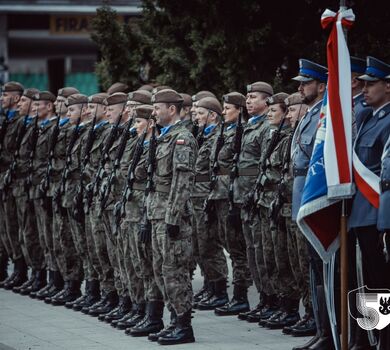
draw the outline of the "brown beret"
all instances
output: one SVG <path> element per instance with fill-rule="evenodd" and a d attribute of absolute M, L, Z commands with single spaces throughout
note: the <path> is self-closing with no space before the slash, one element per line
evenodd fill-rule
<path fill-rule="evenodd" d="M 39 96 L 39 90 L 34 88 L 28 88 L 24 90 L 23 95 L 33 100 L 38 100 Z"/>
<path fill-rule="evenodd" d="M 271 85 L 265 82 L 254 82 L 254 83 L 247 85 L 247 92 L 258 92 L 265 93 L 269 95 L 273 95 L 274 94 L 273 89 Z"/>
<path fill-rule="evenodd" d="M 107 94 L 111 95 L 115 93 L 120 92 L 127 93 L 129 88 L 128 85 L 125 84 L 120 82 L 117 82 L 113 84 L 107 89 Z"/>
<path fill-rule="evenodd" d="M 217 113 L 219 115 L 223 114 L 222 113 L 222 107 L 220 102 L 216 98 L 212 97 L 205 97 L 198 101 L 196 106 L 198 107 L 202 107 Z"/>
<path fill-rule="evenodd" d="M 295 93 L 290 95 L 285 99 L 284 103 L 285 103 L 287 107 L 290 106 L 298 104 L 302 104 L 303 102 L 302 97 L 300 93 Z"/>
<path fill-rule="evenodd" d="M 171 89 L 165 89 L 158 92 L 152 96 L 152 103 L 179 103 L 183 102 L 183 99 L 181 95 L 175 91 Z"/>
<path fill-rule="evenodd" d="M 107 106 L 124 103 L 127 101 L 127 94 L 126 94 L 122 92 L 119 92 L 115 93 L 106 98 L 105 103 Z"/>
<path fill-rule="evenodd" d="M 238 92 L 231 92 L 223 96 L 223 101 L 226 103 L 232 104 L 241 107 L 246 107 L 246 100 L 245 96 Z"/>
<path fill-rule="evenodd" d="M 60 96 L 66 98 L 73 94 L 79 94 L 80 92 L 76 88 L 72 87 L 65 87 L 58 90 L 57 96 Z"/>
<path fill-rule="evenodd" d="M 86 95 L 80 94 L 71 94 L 67 99 L 66 105 L 69 106 L 79 104 L 87 104 L 88 102 L 88 98 Z"/>
<path fill-rule="evenodd" d="M 48 91 L 40 91 L 38 96 L 37 100 L 42 101 L 44 101 L 55 102 L 56 98 L 56 96 L 50 92 Z"/>
<path fill-rule="evenodd" d="M 180 93 L 180 94 L 183 99 L 183 107 L 191 107 L 192 105 L 192 99 L 191 95 L 184 93 Z"/>
<path fill-rule="evenodd" d="M 92 95 L 88 97 L 88 103 L 103 104 L 104 104 L 105 99 L 109 97 L 109 95 L 105 93 L 99 93 Z"/>
<path fill-rule="evenodd" d="M 196 102 L 203 98 L 208 97 L 212 97 L 216 98 L 215 94 L 212 93 L 212 92 L 204 90 L 205 91 L 200 91 L 198 92 L 194 95 L 192 95 L 192 101 L 195 102 Z"/>
<path fill-rule="evenodd" d="M 23 85 L 18 82 L 12 81 L 5 83 L 2 88 L 2 91 L 5 92 L 18 92 L 23 93 L 24 89 Z"/>
<path fill-rule="evenodd" d="M 152 117 L 152 113 L 154 109 L 151 105 L 140 105 L 135 108 L 135 118 L 138 118 L 149 119 Z"/>
<path fill-rule="evenodd" d="M 153 88 L 153 86 L 148 84 L 144 84 L 146 85 L 143 85 L 139 88 L 136 90 L 142 90 L 152 92 Z"/>
<path fill-rule="evenodd" d="M 144 104 L 151 104 L 151 100 L 152 96 L 151 92 L 150 92 L 146 90 L 139 90 L 131 92 L 130 92 L 127 97 L 128 101 L 138 102 Z"/>
<path fill-rule="evenodd" d="M 167 89 L 172 90 L 172 88 L 168 86 L 164 85 L 160 85 L 155 87 L 154 87 L 152 91 L 152 94 L 156 94 L 158 92 L 162 90 L 166 90 Z"/>
<path fill-rule="evenodd" d="M 268 106 L 276 104 L 285 104 L 285 99 L 289 96 L 287 93 L 281 92 L 279 93 L 278 93 L 269 97 L 266 99 L 266 103 Z"/>

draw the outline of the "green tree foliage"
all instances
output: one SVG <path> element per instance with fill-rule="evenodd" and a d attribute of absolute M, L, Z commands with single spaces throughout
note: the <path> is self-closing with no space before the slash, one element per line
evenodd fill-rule
<path fill-rule="evenodd" d="M 205 89 L 211 90 L 220 95 L 233 90 L 244 91 L 246 84 L 258 80 L 270 81 L 278 91 L 282 89 L 288 92 L 297 88 L 290 79 L 297 71 L 299 57 L 305 57 L 326 65 L 326 40 L 328 33 L 324 32 L 320 25 L 320 17 L 325 8 L 338 9 L 338 0 L 307 0 L 285 1 L 253 0 L 216 0 L 212 1 L 200 0 L 177 1 L 165 0 L 143 0 L 142 18 L 134 25 L 117 22 L 115 12 L 106 5 L 99 10 L 95 21 L 93 39 L 97 44 L 101 53 L 101 60 L 97 63 L 96 71 L 104 87 L 117 80 L 127 82 L 133 89 L 145 82 L 140 79 L 139 71 L 146 63 L 150 64 L 149 80 L 191 93 Z M 355 26 L 349 34 L 351 53 L 362 57 L 369 54 L 385 59 L 390 59 L 390 39 L 388 26 L 390 14 L 385 0 L 361 0 L 351 4 L 357 17 Z"/>

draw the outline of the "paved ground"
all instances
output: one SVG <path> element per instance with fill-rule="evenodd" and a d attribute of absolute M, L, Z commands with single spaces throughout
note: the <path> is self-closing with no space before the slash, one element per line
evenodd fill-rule
<path fill-rule="evenodd" d="M 55 350 L 59 349 L 80 350 L 125 350 L 135 349 L 140 350 L 158 348 L 158 344 L 151 343 L 144 338 L 132 338 L 106 324 L 86 315 L 61 307 L 56 307 L 4 290 L 0 288 L 0 350 Z M 268 330 L 259 327 L 255 324 L 250 324 L 244 321 L 240 321 L 235 317 L 217 317 L 210 311 L 199 311 L 194 314 L 193 324 L 197 343 L 191 344 L 174 346 L 174 350 L 208 350 L 212 349 L 235 350 L 242 348 L 246 350 L 256 349 L 273 350 L 290 350 L 295 345 L 303 344 L 308 338 L 295 338 L 281 334 L 281 332 Z M 252 306 L 256 304 L 256 294 L 252 286 L 249 295 Z M 198 274 L 194 281 L 194 289 L 198 290 L 201 284 L 201 278 Z"/>

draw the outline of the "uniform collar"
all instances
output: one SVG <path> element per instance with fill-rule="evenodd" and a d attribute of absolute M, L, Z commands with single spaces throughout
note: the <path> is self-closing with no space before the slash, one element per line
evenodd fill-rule
<path fill-rule="evenodd" d="M 7 111 L 7 120 L 9 121 L 13 119 L 16 115 L 17 114 L 17 110 L 11 110 Z"/>
<path fill-rule="evenodd" d="M 43 128 L 50 123 L 50 119 L 46 119 L 42 121 L 41 121 L 39 125 L 41 129 L 42 128 Z"/>
<path fill-rule="evenodd" d="M 205 128 L 204 131 L 204 135 L 206 136 L 208 135 L 215 129 L 216 125 L 217 124 L 211 124 Z"/>
<path fill-rule="evenodd" d="M 375 115 L 382 110 L 388 105 L 390 104 L 390 101 L 384 104 L 380 107 L 377 109 L 373 111 L 373 116 L 377 116 Z"/>
<path fill-rule="evenodd" d="M 315 108 L 319 107 L 320 104 L 322 104 L 323 100 L 322 98 L 321 100 L 314 104 L 312 107 L 308 108 L 307 112 L 309 113 L 313 110 L 315 110 Z"/>
<path fill-rule="evenodd" d="M 109 123 L 108 122 L 107 120 L 103 120 L 101 121 L 94 126 L 94 130 L 96 130 L 105 125 Z"/>
<path fill-rule="evenodd" d="M 237 123 L 233 123 L 231 124 L 228 126 L 227 126 L 226 130 L 228 131 L 232 129 L 236 128 Z"/>
<path fill-rule="evenodd" d="M 265 115 L 256 115 L 258 116 L 253 116 L 248 120 L 248 124 L 251 125 L 252 125 L 264 119 L 265 117 Z"/>
<path fill-rule="evenodd" d="M 60 119 L 59 124 L 60 128 L 61 127 L 68 123 L 69 122 L 69 118 L 67 117 Z"/>
<path fill-rule="evenodd" d="M 363 92 L 361 92 L 353 96 L 353 98 L 354 100 L 363 96 Z"/>
<path fill-rule="evenodd" d="M 160 136 L 159 136 L 160 138 L 169 132 L 170 130 L 174 125 L 175 124 L 173 124 L 162 128 L 160 132 Z"/>
<path fill-rule="evenodd" d="M 145 140 L 143 144 L 145 146 L 147 146 L 149 144 L 149 140 Z"/>

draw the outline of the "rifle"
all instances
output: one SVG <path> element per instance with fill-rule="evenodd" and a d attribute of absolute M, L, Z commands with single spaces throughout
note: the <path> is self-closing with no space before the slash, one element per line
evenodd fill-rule
<path fill-rule="evenodd" d="M 156 127 L 153 123 L 152 131 L 152 135 L 149 144 L 149 148 L 147 168 L 147 180 L 143 202 L 142 211 L 142 217 L 140 225 L 139 233 L 141 242 L 147 244 L 151 239 L 151 232 L 152 228 L 150 220 L 147 217 L 147 208 L 146 201 L 149 194 L 155 191 L 155 188 L 153 178 L 155 172 L 156 164 L 157 139 L 156 132 Z"/>
<path fill-rule="evenodd" d="M 125 106 L 125 103 L 123 108 L 115 124 L 112 128 L 108 137 L 104 148 L 102 153 L 102 157 L 99 164 L 96 174 L 92 183 L 88 184 L 85 189 L 86 195 L 86 199 L 85 201 L 88 208 L 92 205 L 93 196 L 98 194 L 99 188 L 102 180 L 105 174 L 104 168 L 106 163 L 109 158 L 109 152 L 117 136 L 117 134 L 122 117 Z"/>
<path fill-rule="evenodd" d="M 4 140 L 7 132 L 8 126 L 8 119 L 7 115 L 4 115 L 1 125 L 0 132 L 0 154 L 2 153 Z"/>
<path fill-rule="evenodd" d="M 204 133 L 207 126 L 208 120 L 210 115 L 210 111 L 208 111 L 208 112 L 205 124 L 203 126 L 201 131 L 196 137 L 196 138 L 198 145 L 199 148 L 203 145 L 204 141 Z"/>
<path fill-rule="evenodd" d="M 83 207 L 84 191 L 84 183 L 85 173 L 86 167 L 89 162 L 90 154 L 94 141 L 95 131 L 94 129 L 96 124 L 97 116 L 97 109 L 96 109 L 90 128 L 88 132 L 86 143 L 84 151 L 84 156 L 81 163 L 80 174 L 80 180 L 76 195 L 73 202 L 74 210 L 73 214 L 75 219 L 80 222 L 82 221 L 83 215 L 86 212 Z"/>
<path fill-rule="evenodd" d="M 79 128 L 81 121 L 82 107 L 80 110 L 80 115 L 77 120 L 76 124 L 72 132 L 68 146 L 66 152 L 66 159 L 65 166 L 62 172 L 60 186 L 55 193 L 53 198 L 55 205 L 55 212 L 59 213 L 61 206 L 61 202 L 62 196 L 65 192 L 66 181 L 67 181 L 69 174 L 69 167 L 72 162 L 72 150 L 76 142 L 79 135 Z"/>
<path fill-rule="evenodd" d="M 199 126 L 197 122 L 196 121 L 192 121 L 192 128 L 191 132 L 196 139 L 197 139 L 199 131 Z"/>
<path fill-rule="evenodd" d="M 121 219 L 125 217 L 126 211 L 125 207 L 127 202 L 131 200 L 132 196 L 133 189 L 133 185 L 135 180 L 135 171 L 138 164 L 143 153 L 144 149 L 144 144 L 147 133 L 149 126 L 149 121 L 144 131 L 138 140 L 135 148 L 132 154 L 131 160 L 126 178 L 126 182 L 122 196 L 121 201 L 118 201 L 114 206 L 114 210 L 115 226 L 114 230 L 116 233 L 120 225 Z"/>
<path fill-rule="evenodd" d="M 106 204 L 109 198 L 110 192 L 111 194 L 112 185 L 117 176 L 117 172 L 120 167 L 120 163 L 124 153 L 126 146 L 128 140 L 130 136 L 130 129 L 133 123 L 133 119 L 129 120 L 127 125 L 121 136 L 120 143 L 116 153 L 114 163 L 108 180 L 107 185 L 100 193 L 100 209 L 103 210 L 106 208 Z"/>

